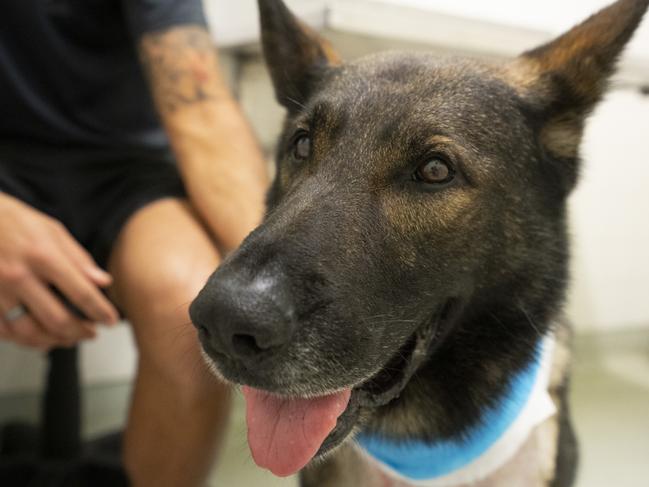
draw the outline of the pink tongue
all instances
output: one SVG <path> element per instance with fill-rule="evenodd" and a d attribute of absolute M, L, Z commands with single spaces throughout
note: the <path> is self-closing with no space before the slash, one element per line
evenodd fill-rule
<path fill-rule="evenodd" d="M 347 407 L 351 393 L 350 388 L 331 395 L 309 399 L 296 399 L 280 398 L 263 391 L 244 386 L 242 389 L 247 405 L 248 442 L 255 462 L 260 466 L 279 476 L 288 476 L 300 470 L 311 460 L 331 431 L 335 428 L 337 419 Z"/>

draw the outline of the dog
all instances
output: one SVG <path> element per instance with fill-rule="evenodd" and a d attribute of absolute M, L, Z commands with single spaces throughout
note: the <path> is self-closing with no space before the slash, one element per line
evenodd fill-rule
<path fill-rule="evenodd" d="M 579 147 L 586 118 L 603 95 L 619 55 L 645 13 L 649 0 L 619 0 L 553 41 L 507 61 L 493 63 L 421 53 L 382 53 L 344 64 L 326 41 L 299 21 L 280 0 L 259 0 L 263 49 L 278 100 L 288 111 L 277 151 L 277 173 L 269 193 L 266 219 L 218 268 L 189 308 L 207 361 L 219 376 L 241 387 L 247 403 L 248 441 L 256 463 L 282 477 L 299 471 L 302 487 L 444 486 L 565 487 L 573 485 L 578 457 L 568 406 L 570 330 L 562 313 L 568 279 L 566 199 L 577 182 L 580 164 Z"/>

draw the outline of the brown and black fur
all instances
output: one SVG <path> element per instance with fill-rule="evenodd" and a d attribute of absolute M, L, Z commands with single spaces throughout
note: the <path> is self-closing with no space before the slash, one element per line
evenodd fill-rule
<path fill-rule="evenodd" d="M 529 363 L 539 339 L 553 329 L 561 349 L 568 347 L 568 332 L 561 318 L 569 259 L 565 200 L 578 181 L 580 141 L 585 119 L 602 96 L 619 55 L 643 16 L 649 0 L 620 0 L 552 42 L 500 64 L 487 64 L 471 59 L 443 58 L 431 54 L 385 53 L 343 64 L 320 37 L 295 19 L 280 0 L 259 0 L 264 49 L 278 99 L 289 111 L 277 151 L 277 176 L 269 194 L 267 219 L 214 274 L 190 309 L 206 353 L 227 380 L 285 395 L 314 395 L 354 386 L 351 405 L 311 466 L 303 474 L 305 487 L 359 485 L 350 469 L 351 450 L 343 445 L 353 432 L 364 429 L 399 439 L 415 438 L 431 441 L 458 437 L 480 421 L 481 413 L 500 398 L 513 374 Z M 561 413 L 554 420 L 550 474 L 544 473 L 543 485 L 572 486 L 577 454 L 566 401 L 568 360 L 566 351 L 557 362 L 551 391 Z M 419 166 L 431 158 L 441 158 L 451 166 L 456 177 L 441 186 L 412 179 Z M 422 330 L 433 329 L 435 336 L 413 375 L 405 374 Z M 296 157 L 295 142 L 306 134 L 312 145 L 307 158 Z"/>

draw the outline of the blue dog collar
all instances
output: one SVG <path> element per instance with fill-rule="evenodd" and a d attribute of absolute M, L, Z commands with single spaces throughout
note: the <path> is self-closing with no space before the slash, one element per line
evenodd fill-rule
<path fill-rule="evenodd" d="M 356 439 L 357 446 L 361 452 L 386 473 L 392 477 L 412 485 L 436 487 L 449 487 L 477 481 L 486 477 L 505 464 L 524 444 L 533 428 L 555 413 L 556 409 L 548 393 L 549 380 L 554 344 L 553 338 L 549 337 L 539 342 L 535 360 L 513 377 L 510 386 L 498 405 L 486 411 L 478 425 L 461 439 L 441 441 L 430 444 L 422 441 L 396 442 L 378 436 L 361 433 Z"/>

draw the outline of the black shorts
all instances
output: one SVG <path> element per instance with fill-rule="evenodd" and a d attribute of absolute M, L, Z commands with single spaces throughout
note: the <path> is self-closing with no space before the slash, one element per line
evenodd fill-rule
<path fill-rule="evenodd" d="M 0 191 L 7 193 L 62 222 L 81 245 L 89 251 L 100 266 L 106 268 L 112 247 L 121 229 L 132 214 L 145 205 L 156 200 L 169 197 L 185 197 L 186 194 L 173 157 L 169 151 L 133 150 L 74 149 L 31 147 L 0 147 Z"/>

